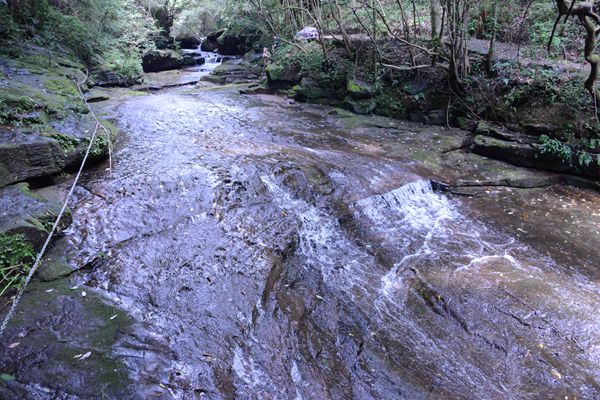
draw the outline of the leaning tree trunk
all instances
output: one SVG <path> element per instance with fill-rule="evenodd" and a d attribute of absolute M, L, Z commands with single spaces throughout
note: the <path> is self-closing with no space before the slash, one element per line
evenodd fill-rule
<path fill-rule="evenodd" d="M 600 94 L 600 90 L 596 87 L 596 83 L 599 73 L 600 57 L 595 52 L 600 36 L 600 16 L 594 11 L 594 1 L 581 1 L 573 0 L 569 2 L 566 0 L 556 0 L 558 11 L 558 15 L 548 47 L 549 48 L 558 24 L 563 16 L 565 16 L 565 22 L 569 16 L 577 16 L 582 25 L 585 27 L 587 34 L 585 44 L 585 59 L 591 66 L 590 74 L 584 84 L 586 88 L 593 97 L 595 103 L 597 104 Z"/>
<path fill-rule="evenodd" d="M 599 72 L 600 56 L 594 52 L 597 46 L 600 33 L 600 28 L 598 25 L 598 20 L 595 24 L 591 17 L 587 16 L 579 16 L 580 21 L 586 27 L 587 35 L 585 45 L 585 59 L 590 64 L 591 68 L 590 74 L 584 85 L 587 90 L 591 93 L 594 98 L 595 103 L 597 103 L 600 94 L 600 90 L 596 87 L 595 83 L 598 77 Z"/>

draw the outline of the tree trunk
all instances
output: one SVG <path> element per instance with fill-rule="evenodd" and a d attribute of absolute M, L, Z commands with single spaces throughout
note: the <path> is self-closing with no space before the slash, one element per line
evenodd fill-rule
<path fill-rule="evenodd" d="M 433 40 L 439 39 L 442 35 L 442 16 L 443 12 L 442 5 L 440 0 L 431 0 L 431 36 Z"/>
<path fill-rule="evenodd" d="M 492 27 L 492 33 L 489 46 L 487 61 L 488 61 L 487 65 L 488 73 L 489 75 L 493 74 L 494 67 L 496 63 L 496 48 L 497 26 L 497 0 L 493 0 L 492 3 L 491 17 Z"/>

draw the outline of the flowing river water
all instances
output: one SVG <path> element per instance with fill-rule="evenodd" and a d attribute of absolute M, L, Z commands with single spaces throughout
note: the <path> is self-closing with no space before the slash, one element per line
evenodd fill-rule
<path fill-rule="evenodd" d="M 241 96 L 235 88 L 181 88 L 122 98 L 107 108 L 122 132 L 111 173 L 103 166 L 87 173 L 73 206 L 74 224 L 54 246 L 38 282 L 31 287 L 6 335 L 19 346 L 2 350 L 0 367 L 17 378 L 0 386 L 1 398 L 62 399 L 437 399 L 600 399 L 600 276 L 598 265 L 599 196 L 591 192 L 562 186 L 536 189 L 513 189 L 490 183 L 468 197 L 439 192 L 437 182 L 482 181 L 481 169 L 502 176 L 515 174 L 516 168 L 471 156 L 459 149 L 467 133 L 375 117 L 356 116 L 322 106 L 301 104 L 270 95 Z M 528 180 L 540 174 L 526 170 Z"/>

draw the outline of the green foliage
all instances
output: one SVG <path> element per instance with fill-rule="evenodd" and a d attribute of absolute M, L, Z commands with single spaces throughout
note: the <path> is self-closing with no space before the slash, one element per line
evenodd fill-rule
<path fill-rule="evenodd" d="M 12 287 L 19 288 L 22 284 L 33 263 L 35 255 L 33 247 L 22 234 L 0 234 L 0 296 L 2 296 L 6 291 Z"/>
<path fill-rule="evenodd" d="M 406 116 L 406 112 L 407 104 L 403 99 L 400 92 L 390 87 L 383 90 L 375 97 L 377 104 L 376 113 L 397 118 L 401 118 Z"/>
<path fill-rule="evenodd" d="M 594 158 L 590 153 L 584 152 L 580 152 L 579 155 L 578 159 L 579 165 L 587 167 L 593 163 L 594 159 Z"/>
<path fill-rule="evenodd" d="M 561 159 L 564 163 L 572 164 L 573 152 L 569 145 L 557 139 L 551 138 L 546 135 L 540 135 L 540 142 L 539 151 L 543 154 L 548 154 L 556 156 Z"/>
<path fill-rule="evenodd" d="M 54 2 L 49 6 L 47 0 L 24 0 L 17 2 L 20 7 L 13 7 L 11 15 L 0 7 L 0 21 L 7 21 L 7 25 L 0 28 L 0 32 L 7 31 L 16 40 L 22 40 L 30 35 L 33 43 L 49 50 L 46 64 L 50 64 L 53 52 L 66 49 L 90 67 L 98 66 L 114 70 L 119 75 L 125 79 L 141 75 L 141 53 L 154 45 L 148 38 L 157 31 L 151 19 L 137 0 L 109 0 Z M 25 29 L 29 35 L 21 34 Z"/>
<path fill-rule="evenodd" d="M 221 27 L 226 26 L 225 4 L 221 1 L 215 0 L 205 0 L 197 6 L 189 7 L 183 10 L 180 15 L 176 18 L 174 25 L 174 33 L 188 33 L 200 37 L 217 30 Z"/>
<path fill-rule="evenodd" d="M 143 72 L 141 58 L 139 51 L 128 49 L 123 49 L 119 50 L 112 50 L 104 54 L 105 60 L 105 65 L 111 70 L 118 74 L 121 78 L 130 79 L 140 76 Z"/>
<path fill-rule="evenodd" d="M 582 167 L 586 168 L 594 164 L 600 165 L 600 155 L 592 153 L 600 147 L 600 139 L 586 139 L 578 141 L 572 138 L 565 142 L 545 135 L 540 136 L 540 145 L 539 149 L 542 154 L 550 154 L 556 156 L 566 163 L 572 166 L 575 160 L 578 168 Z"/>
<path fill-rule="evenodd" d="M 27 96 L 20 96 L 15 94 L 0 92 L 0 125 L 8 125 L 19 120 L 20 115 L 33 111 L 36 107 L 36 102 Z"/>
<path fill-rule="evenodd" d="M 63 14 L 53 9 L 51 9 L 45 22 L 45 29 L 43 32 L 45 38 L 49 41 L 56 37 L 64 46 L 69 48 L 78 58 L 88 65 L 93 63 L 95 59 L 95 55 L 101 51 L 102 47 L 96 32 L 76 17 Z"/>
<path fill-rule="evenodd" d="M 285 68 L 294 65 L 299 68 L 301 77 L 313 78 L 320 87 L 335 89 L 345 88 L 348 75 L 352 70 L 353 65 L 351 61 L 338 56 L 330 56 L 327 60 L 323 52 L 321 46 L 316 43 L 306 43 L 301 52 L 296 47 L 289 45 L 280 46 L 275 53 L 275 60 Z"/>
<path fill-rule="evenodd" d="M 80 143 L 80 140 L 74 137 L 65 135 L 57 132 L 52 134 L 51 133 L 50 137 L 57 141 L 61 147 L 62 148 L 67 152 L 74 150 Z"/>

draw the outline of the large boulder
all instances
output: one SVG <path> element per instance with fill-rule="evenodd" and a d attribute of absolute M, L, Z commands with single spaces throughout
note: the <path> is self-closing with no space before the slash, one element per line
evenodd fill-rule
<path fill-rule="evenodd" d="M 143 68 L 144 72 L 157 72 L 182 68 L 182 67 L 195 65 L 196 62 L 193 56 L 185 56 L 173 50 L 152 50 L 143 55 Z"/>
<path fill-rule="evenodd" d="M 225 31 L 226 30 L 220 30 L 209 34 L 206 38 L 201 44 L 201 49 L 202 51 L 211 52 L 217 50 L 219 46 L 218 39 L 222 36 Z"/>
<path fill-rule="evenodd" d="M 218 42 L 218 52 L 223 55 L 243 55 L 249 50 L 246 46 L 246 37 L 242 35 L 233 35 L 226 31 L 226 32 L 219 37 Z"/>
<path fill-rule="evenodd" d="M 519 166 L 538 169 L 555 172 L 582 176 L 596 180 L 600 179 L 600 168 L 595 162 L 587 166 L 578 165 L 577 159 L 568 162 L 553 154 L 542 152 L 538 144 L 531 140 L 523 140 L 524 135 L 517 135 L 521 139 L 517 141 L 482 135 L 475 135 L 472 150 L 477 154 L 487 157 L 503 161 Z"/>
<path fill-rule="evenodd" d="M 296 85 L 301 82 L 300 68 L 294 64 L 291 64 L 286 66 L 276 63 L 272 63 L 267 66 L 266 71 L 267 79 L 269 87 L 280 89 L 287 89 Z"/>
<path fill-rule="evenodd" d="M 198 47 L 202 42 L 202 41 L 195 36 L 190 34 L 181 34 L 176 37 L 176 41 L 182 49 L 197 49 Z"/>
<path fill-rule="evenodd" d="M 307 77 L 304 77 L 299 85 L 292 87 L 291 93 L 293 97 L 299 100 L 305 100 L 323 102 L 328 103 L 331 101 L 339 101 L 337 92 L 333 89 L 321 87 L 315 80 Z"/>
<path fill-rule="evenodd" d="M 151 35 L 151 39 L 154 43 L 156 48 L 160 50 L 169 49 L 174 49 L 175 47 L 175 38 L 172 37 L 168 35 L 166 35 L 162 33 L 159 33 L 152 36 Z"/>

